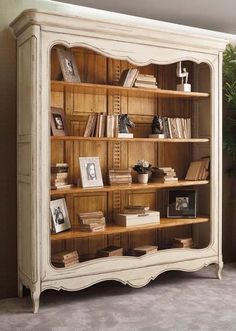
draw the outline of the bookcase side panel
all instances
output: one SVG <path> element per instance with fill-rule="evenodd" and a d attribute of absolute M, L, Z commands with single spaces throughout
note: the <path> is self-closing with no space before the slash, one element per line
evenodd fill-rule
<path fill-rule="evenodd" d="M 33 291 L 39 287 L 39 237 L 37 200 L 38 198 L 38 191 L 37 164 L 38 158 L 37 154 L 38 146 L 38 138 L 37 117 L 39 90 L 38 80 L 39 50 L 39 41 L 40 39 L 39 28 L 29 28 L 26 34 L 19 39 L 18 44 L 18 125 L 17 127 L 18 171 L 17 175 L 18 181 L 18 280 Z"/>

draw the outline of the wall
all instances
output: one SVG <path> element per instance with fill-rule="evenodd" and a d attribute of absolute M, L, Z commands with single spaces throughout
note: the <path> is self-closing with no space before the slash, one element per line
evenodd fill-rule
<path fill-rule="evenodd" d="M 0 168 L 0 212 L 1 216 L 0 229 L 0 250 L 1 254 L 0 265 L 0 298 L 16 296 L 17 292 L 17 277 L 16 236 L 16 42 L 9 29 L 9 23 L 22 11 L 29 8 L 35 8 L 43 10 L 58 11 L 65 11 L 64 5 L 59 3 L 43 0 L 0 0 L 0 46 L 0 108 L 1 112 L 0 129 L 0 153 L 1 157 Z M 225 226 L 224 229 L 224 245 L 226 254 L 225 260 L 229 261 L 236 258 L 235 254 L 231 253 L 236 241 L 235 226 L 233 231 L 233 219 L 230 204 L 227 208 L 228 199 L 225 199 L 227 212 L 224 221 Z M 85 12 L 91 16 L 97 16 L 102 13 L 95 10 L 90 10 L 77 7 L 77 13 L 83 14 Z M 66 12 L 73 14 L 76 7 L 68 5 Z M 186 30 L 191 32 L 191 28 L 182 27 Z M 228 179 L 227 187 L 232 184 Z M 111 17 L 110 12 L 106 12 L 107 16 Z M 225 192 L 231 191 L 226 188 Z M 166 27 L 169 24 L 165 23 Z"/>

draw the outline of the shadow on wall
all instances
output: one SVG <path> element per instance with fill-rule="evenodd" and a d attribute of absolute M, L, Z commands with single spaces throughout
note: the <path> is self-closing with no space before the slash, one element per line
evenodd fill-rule
<path fill-rule="evenodd" d="M 17 292 L 17 281 L 16 232 L 16 41 L 8 28 L 1 29 L 1 22 L 0 25 L 0 42 L 1 46 L 0 55 L 0 108 L 1 112 L 0 129 L 0 154 L 1 158 L 0 167 L 0 212 L 1 216 L 0 229 L 0 250 L 1 254 L 0 265 L 0 298 L 16 296 Z"/>

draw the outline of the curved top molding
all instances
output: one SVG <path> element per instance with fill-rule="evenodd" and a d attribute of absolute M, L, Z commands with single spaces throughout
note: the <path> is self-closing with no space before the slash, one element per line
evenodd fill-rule
<path fill-rule="evenodd" d="M 186 49 L 199 52 L 215 54 L 223 50 L 228 42 L 226 39 L 219 38 L 198 34 L 200 33 L 178 31 L 177 26 L 173 24 L 173 28 L 168 30 L 164 28 L 162 22 L 138 18 L 136 25 L 134 22 L 121 21 L 120 16 L 114 13 L 114 21 L 107 17 L 96 19 L 83 16 L 77 16 L 67 15 L 60 13 L 54 13 L 30 9 L 22 12 L 10 25 L 13 29 L 16 36 L 18 36 L 31 25 L 35 25 L 40 26 L 41 31 L 46 31 L 62 33 L 69 33 L 72 35 L 77 35 L 116 40 L 126 41 L 130 43 L 155 45 L 159 45 L 170 48 Z"/>

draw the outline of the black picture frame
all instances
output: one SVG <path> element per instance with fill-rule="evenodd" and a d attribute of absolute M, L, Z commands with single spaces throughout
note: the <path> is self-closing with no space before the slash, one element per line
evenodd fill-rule
<path fill-rule="evenodd" d="M 168 190 L 168 198 L 167 217 L 170 218 L 196 218 L 197 195 L 197 191 L 194 189 L 176 189 L 172 190 Z"/>

